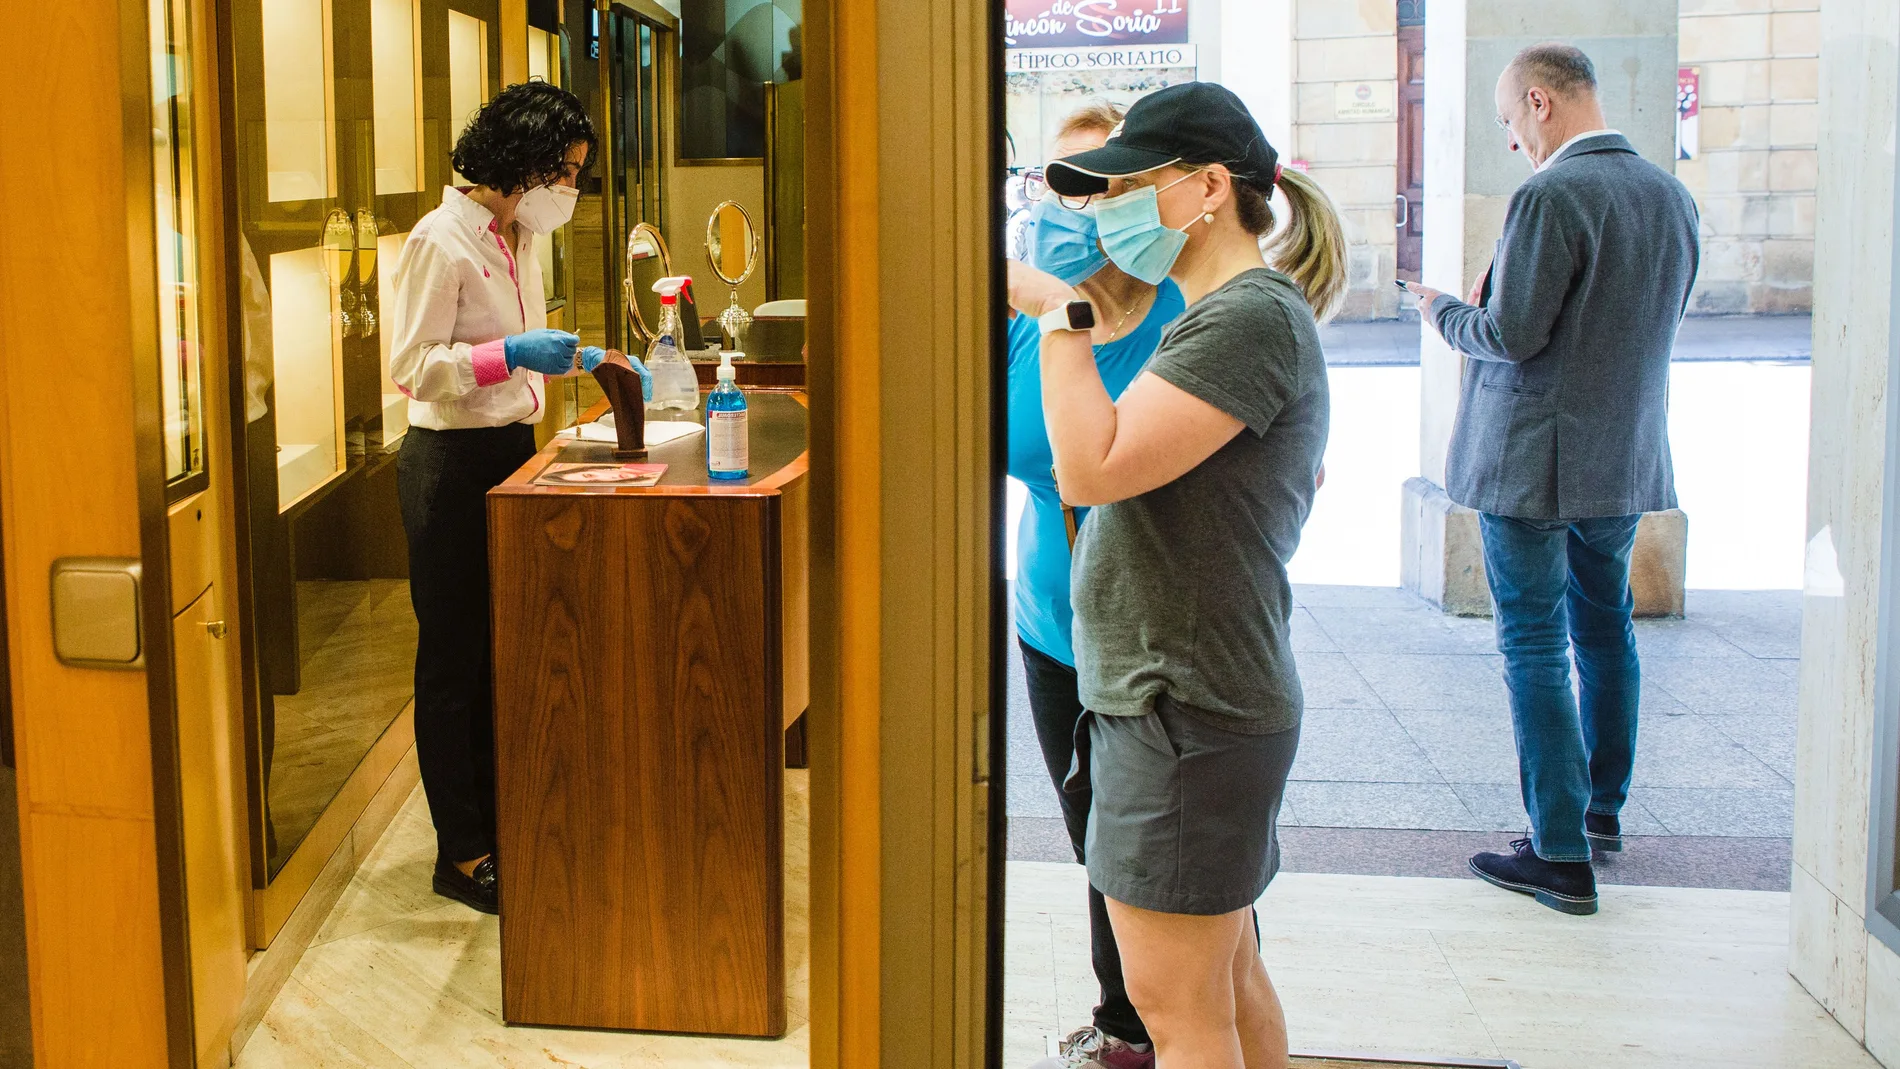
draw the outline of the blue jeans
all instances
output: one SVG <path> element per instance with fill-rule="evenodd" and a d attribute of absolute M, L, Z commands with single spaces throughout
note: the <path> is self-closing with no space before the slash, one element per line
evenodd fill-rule
<path fill-rule="evenodd" d="M 1584 810 L 1616 816 L 1627 798 L 1637 737 L 1640 671 L 1633 630 L 1629 564 L 1639 516 L 1563 521 L 1524 520 L 1481 513 L 1484 558 L 1494 603 L 1498 647 L 1504 658 L 1520 771 L 1520 785 L 1537 856 L 1551 862 L 1589 861 L 1592 853 L 1584 834 Z M 1570 667 L 1573 648 L 1578 670 L 1580 698 L 1571 688 Z"/>

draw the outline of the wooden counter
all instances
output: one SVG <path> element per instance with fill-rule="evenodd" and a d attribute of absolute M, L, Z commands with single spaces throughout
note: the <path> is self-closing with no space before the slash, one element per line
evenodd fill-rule
<path fill-rule="evenodd" d="M 749 397 L 752 478 L 717 484 L 706 477 L 703 434 L 653 449 L 650 462 L 669 465 L 660 485 L 649 487 L 539 486 L 533 480 L 552 462 L 611 461 L 611 445 L 556 440 L 489 495 L 504 1020 L 518 1024 L 779 1037 L 785 1032 L 782 783 L 784 727 L 805 708 L 806 413 L 801 395 L 752 390 Z"/>

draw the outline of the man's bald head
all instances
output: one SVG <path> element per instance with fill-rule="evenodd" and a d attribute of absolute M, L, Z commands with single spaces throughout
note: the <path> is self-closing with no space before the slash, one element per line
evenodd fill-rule
<path fill-rule="evenodd" d="M 1541 43 L 1521 50 L 1499 77 L 1496 92 L 1497 121 L 1507 129 L 1509 149 L 1523 152 L 1534 168 L 1540 168 L 1570 137 L 1606 126 L 1596 95 L 1597 83 L 1593 63 L 1579 48 L 1559 43 Z"/>
<path fill-rule="evenodd" d="M 1573 97 L 1579 94 L 1595 94 L 1597 86 L 1594 64 L 1582 50 L 1560 43 L 1542 43 L 1525 48 L 1514 57 L 1506 72 L 1514 81 L 1519 92 L 1539 87 L 1561 97 Z"/>

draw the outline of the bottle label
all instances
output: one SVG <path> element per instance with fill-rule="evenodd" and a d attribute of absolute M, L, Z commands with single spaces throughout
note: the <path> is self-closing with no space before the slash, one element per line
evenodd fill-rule
<path fill-rule="evenodd" d="M 709 470 L 723 472 L 741 472 L 749 469 L 749 445 L 747 429 L 747 413 L 743 411 L 707 411 L 708 463 Z"/>

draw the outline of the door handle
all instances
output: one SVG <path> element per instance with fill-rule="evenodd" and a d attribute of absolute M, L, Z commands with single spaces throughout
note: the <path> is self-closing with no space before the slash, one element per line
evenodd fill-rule
<path fill-rule="evenodd" d="M 1395 199 L 1398 203 L 1400 209 L 1395 227 L 1399 229 L 1405 229 L 1409 224 L 1409 198 L 1404 194 L 1395 194 Z"/>
<path fill-rule="evenodd" d="M 222 639 L 228 634 L 228 627 L 226 622 L 222 620 L 214 621 L 206 622 L 204 625 L 210 636 L 216 639 Z"/>

